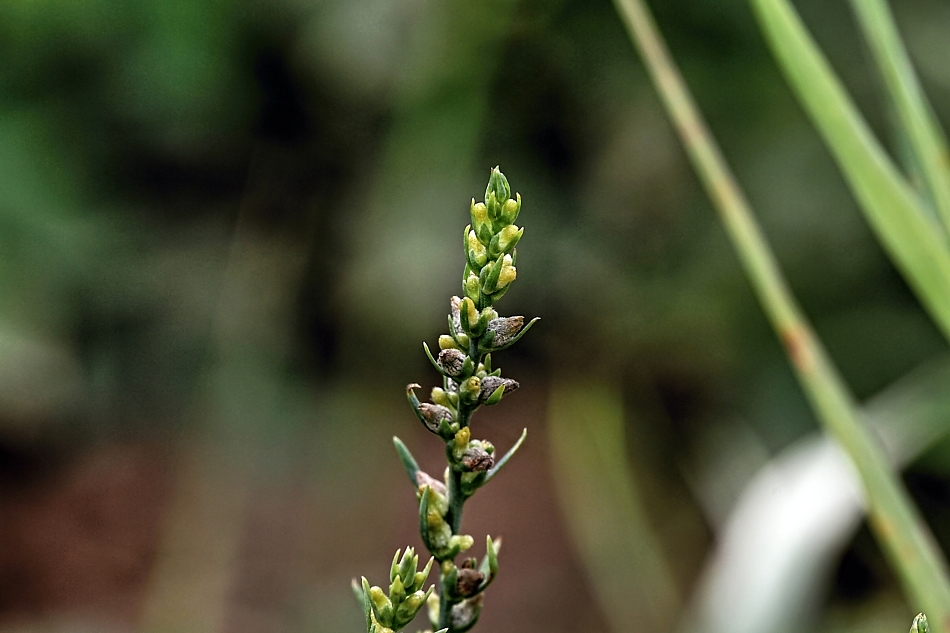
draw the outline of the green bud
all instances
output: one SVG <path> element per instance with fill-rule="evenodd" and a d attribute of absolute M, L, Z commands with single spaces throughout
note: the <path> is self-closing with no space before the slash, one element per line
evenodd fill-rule
<path fill-rule="evenodd" d="M 476 203 L 473 197 L 471 204 L 470 211 L 472 226 L 478 236 L 480 237 L 482 233 L 482 229 L 487 228 L 490 230 L 491 222 L 488 215 L 488 210 L 486 204 L 482 203 Z"/>
<path fill-rule="evenodd" d="M 926 615 L 920 612 L 914 619 L 912 626 L 909 633 L 929 633 L 929 623 Z"/>
<path fill-rule="evenodd" d="M 463 293 L 465 296 L 473 301 L 479 301 L 479 277 L 473 273 L 469 273 L 463 284 Z"/>
<path fill-rule="evenodd" d="M 417 475 L 418 495 L 421 500 L 422 495 L 426 495 L 427 511 L 434 512 L 440 516 L 444 516 L 448 510 L 448 505 L 447 492 L 445 484 L 433 478 L 421 470 Z"/>
<path fill-rule="evenodd" d="M 490 294 L 495 292 L 501 272 L 505 264 L 505 258 L 511 258 L 507 255 L 503 257 L 499 257 L 490 264 L 482 269 L 480 276 L 481 291 L 485 294 Z"/>
<path fill-rule="evenodd" d="M 516 279 L 516 269 L 512 263 L 512 259 L 511 255 L 506 255 L 505 254 L 500 272 L 497 278 L 497 282 L 493 290 L 494 291 L 504 288 Z"/>
<path fill-rule="evenodd" d="M 453 443 L 453 452 L 456 452 L 460 455 L 466 448 L 471 438 L 471 432 L 469 427 L 464 427 L 458 431 L 455 435 Z"/>
<path fill-rule="evenodd" d="M 524 229 L 511 224 L 503 228 L 497 236 L 498 240 L 497 247 L 499 252 L 508 253 L 514 248 L 524 233 Z"/>
<path fill-rule="evenodd" d="M 468 404 L 473 404 L 478 401 L 481 391 L 481 380 L 474 375 L 460 384 L 459 391 L 460 400 Z"/>
<path fill-rule="evenodd" d="M 493 191 L 486 193 L 485 202 L 488 212 L 488 217 L 491 222 L 490 228 L 493 228 L 500 214 L 502 204 L 497 199 Z"/>
<path fill-rule="evenodd" d="M 439 336 L 439 346 L 441 350 L 452 349 L 458 349 L 458 344 L 452 336 L 445 334 Z"/>
<path fill-rule="evenodd" d="M 462 299 L 460 306 L 460 318 L 462 329 L 467 332 L 471 331 L 471 327 L 476 324 L 480 316 L 473 300 L 469 296 Z"/>
<path fill-rule="evenodd" d="M 431 392 L 430 396 L 433 403 L 447 408 L 453 406 L 447 392 L 443 389 L 438 387 L 434 387 Z"/>
<path fill-rule="evenodd" d="M 401 551 L 400 549 L 397 549 L 391 564 L 390 579 L 391 583 L 398 576 L 399 572 L 399 562 Z"/>
<path fill-rule="evenodd" d="M 470 230 L 468 234 L 467 240 L 468 258 L 470 266 L 474 269 L 478 269 L 486 263 L 488 257 L 486 247 L 478 239 L 474 230 Z"/>
<path fill-rule="evenodd" d="M 444 515 L 447 510 L 447 505 L 444 510 L 439 508 L 435 508 L 430 505 L 427 509 L 425 517 L 426 527 L 426 531 L 428 535 L 428 540 L 427 547 L 435 554 L 443 550 L 447 547 L 452 536 L 452 532 L 450 527 L 444 519 Z"/>
<path fill-rule="evenodd" d="M 502 205 L 509 200 L 511 192 L 509 184 L 506 178 L 499 169 L 497 165 L 491 172 L 489 181 L 485 196 L 487 201 L 489 195 L 493 194 L 498 203 Z"/>
<path fill-rule="evenodd" d="M 414 592 L 421 589 L 429 574 L 435 558 L 431 556 L 423 570 L 416 573 L 411 586 Z"/>
<path fill-rule="evenodd" d="M 498 318 L 498 313 L 493 308 L 489 307 L 482 310 L 478 320 L 472 328 L 473 335 L 480 336 L 485 332 L 489 324 L 489 323 Z"/>
<path fill-rule="evenodd" d="M 418 561 L 418 557 L 415 553 L 413 548 L 407 547 L 405 554 L 403 556 L 399 566 L 399 576 L 403 585 L 410 583 L 417 570 Z"/>
<path fill-rule="evenodd" d="M 428 597 L 427 602 L 428 615 L 430 622 L 435 623 L 439 621 L 440 600 L 438 594 L 433 593 Z"/>
<path fill-rule="evenodd" d="M 373 586 L 370 590 L 370 599 L 375 619 L 382 625 L 390 628 L 393 624 L 393 608 L 392 604 L 381 588 L 377 586 Z"/>
<path fill-rule="evenodd" d="M 469 535 L 453 535 L 449 540 L 448 546 L 453 549 L 458 548 L 458 552 L 466 551 L 472 547 L 474 543 L 474 539 Z"/>
<path fill-rule="evenodd" d="M 510 199 L 504 203 L 501 216 L 501 221 L 507 225 L 514 224 L 520 212 L 521 206 L 521 199 L 520 194 L 516 194 L 516 199 Z"/>
<path fill-rule="evenodd" d="M 403 602 L 406 596 L 405 588 L 401 578 L 398 575 L 395 580 L 393 580 L 390 586 L 390 592 L 389 594 L 391 603 L 396 607 Z"/>
<path fill-rule="evenodd" d="M 417 591 L 407 597 L 406 599 L 397 610 L 395 619 L 398 625 L 404 626 L 412 620 L 426 601 L 427 596 L 426 592 L 421 591 Z"/>

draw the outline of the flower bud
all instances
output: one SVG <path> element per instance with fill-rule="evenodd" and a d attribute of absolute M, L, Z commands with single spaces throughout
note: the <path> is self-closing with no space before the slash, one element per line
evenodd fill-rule
<path fill-rule="evenodd" d="M 483 573 L 475 569 L 473 565 L 467 566 L 471 559 L 466 561 L 459 570 L 455 590 L 456 594 L 463 597 L 469 597 L 476 593 L 485 577 Z"/>
<path fill-rule="evenodd" d="M 439 336 L 439 346 L 441 350 L 449 349 L 453 348 L 457 349 L 458 345 L 451 335 L 444 334 Z"/>
<path fill-rule="evenodd" d="M 454 439 L 454 449 L 461 454 L 470 441 L 471 435 L 470 427 L 465 427 L 456 432 Z"/>
<path fill-rule="evenodd" d="M 490 178 L 485 195 L 487 200 L 492 193 L 499 205 L 503 205 L 509 200 L 511 191 L 507 180 L 500 170 L 498 166 L 491 170 Z"/>
<path fill-rule="evenodd" d="M 440 599 L 438 594 L 433 593 L 428 596 L 427 603 L 428 616 L 430 622 L 438 622 L 439 620 Z"/>
<path fill-rule="evenodd" d="M 467 356 L 462 352 L 454 347 L 449 349 L 443 349 L 439 354 L 437 362 L 444 372 L 451 377 L 458 377 L 462 372 Z"/>
<path fill-rule="evenodd" d="M 504 288 L 516 279 L 516 269 L 512 263 L 511 255 L 505 255 L 495 288 L 496 291 Z"/>
<path fill-rule="evenodd" d="M 472 442 L 462 455 L 460 462 L 467 472 L 484 472 L 490 469 L 494 464 L 494 458 L 483 447 Z"/>
<path fill-rule="evenodd" d="M 425 422 L 425 424 L 430 431 L 437 433 L 443 419 L 450 424 L 454 417 L 451 410 L 445 406 L 428 403 L 421 403 L 419 406 L 419 411 Z"/>
<path fill-rule="evenodd" d="M 514 224 L 520 212 L 521 206 L 521 201 L 520 194 L 516 194 L 516 199 L 510 199 L 504 203 L 501 215 L 501 221 L 507 225 Z"/>
<path fill-rule="evenodd" d="M 397 610 L 395 619 L 397 624 L 407 625 L 413 619 L 425 602 L 427 597 L 426 592 L 418 591 L 409 595 Z"/>
<path fill-rule="evenodd" d="M 393 622 L 393 608 L 392 604 L 381 588 L 377 586 L 373 586 L 370 590 L 370 600 L 374 615 L 377 621 L 382 625 L 386 627 L 391 627 Z"/>
<path fill-rule="evenodd" d="M 490 223 L 487 206 L 483 203 L 476 203 L 473 197 L 470 209 L 472 224 L 473 228 L 478 236 L 481 237 L 481 230 L 485 227 L 490 227 Z"/>
<path fill-rule="evenodd" d="M 403 583 L 401 578 L 397 576 L 392 582 L 390 586 L 390 599 L 393 605 L 398 606 L 405 599 L 406 595 L 404 583 Z"/>
<path fill-rule="evenodd" d="M 473 273 L 469 273 L 463 285 L 463 291 L 466 297 L 474 301 L 478 301 L 479 297 L 479 277 Z"/>
<path fill-rule="evenodd" d="M 431 493 L 435 495 L 435 501 L 438 506 L 442 501 L 439 497 L 444 498 L 447 494 L 447 489 L 445 484 L 420 470 L 416 474 L 416 483 L 421 492 L 427 485 L 430 489 Z M 430 497 L 430 505 L 434 499 Z"/>
<path fill-rule="evenodd" d="M 474 230 L 471 230 L 468 235 L 467 242 L 468 254 L 469 260 L 475 264 L 478 269 L 487 262 L 487 251 L 485 245 L 479 241 Z"/>
<path fill-rule="evenodd" d="M 406 585 L 411 585 L 413 579 L 417 571 L 418 563 L 418 557 L 411 546 L 407 548 L 400 561 L 398 567 L 398 577 L 405 590 Z"/>
<path fill-rule="evenodd" d="M 524 319 L 521 315 L 512 317 L 506 317 L 496 318 L 490 321 L 487 326 L 487 331 L 492 334 L 491 343 L 491 347 L 502 347 L 511 341 L 523 327 Z"/>
<path fill-rule="evenodd" d="M 497 247 L 499 252 L 510 253 L 521 238 L 525 230 L 512 224 L 503 228 L 498 235 L 498 242 Z"/>
<path fill-rule="evenodd" d="M 447 392 L 443 389 L 439 387 L 434 387 L 431 392 L 430 397 L 435 404 L 446 407 L 453 406 Z"/>
<path fill-rule="evenodd" d="M 497 389 L 503 387 L 502 395 L 507 395 L 515 390 L 520 386 L 518 382 L 512 379 L 493 376 L 488 376 L 480 381 L 480 393 L 477 401 L 483 403 L 487 403 Z"/>
<path fill-rule="evenodd" d="M 461 400 L 466 403 L 473 404 L 479 400 L 481 392 L 481 381 L 477 376 L 473 376 L 462 382 L 459 389 L 459 395 Z"/>
<path fill-rule="evenodd" d="M 473 300 L 469 297 L 466 297 L 461 300 L 460 307 L 460 318 L 462 329 L 468 331 L 476 324 L 480 316 Z"/>
<path fill-rule="evenodd" d="M 457 547 L 459 552 L 469 550 L 474 545 L 474 539 L 469 535 L 454 535 L 449 539 L 448 548 L 453 548 Z"/>

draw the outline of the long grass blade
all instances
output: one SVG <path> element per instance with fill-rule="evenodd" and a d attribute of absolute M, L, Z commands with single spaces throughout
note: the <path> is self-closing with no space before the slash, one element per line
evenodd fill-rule
<path fill-rule="evenodd" d="M 822 426 L 836 439 L 855 464 L 867 498 L 871 526 L 913 603 L 933 615 L 935 632 L 948 633 L 950 621 L 950 588 L 944 559 L 875 437 L 859 422 L 856 403 L 794 299 L 745 198 L 701 116 L 646 7 L 642 0 L 615 0 L 619 10 L 657 88 L 682 141 L 721 218 L 765 312 L 786 349 L 797 376 Z M 852 121 L 841 136 L 850 140 L 849 150 L 860 153 L 867 168 L 894 181 L 881 189 L 889 202 L 905 204 L 903 213 L 915 219 L 917 229 L 900 231 L 895 242 L 907 249 L 918 234 L 928 237 L 932 256 L 913 260 L 916 267 L 946 251 L 923 220 L 905 186 L 881 162 L 885 158 L 864 151 L 864 145 L 852 146 L 861 139 Z M 823 105 L 828 119 L 842 118 L 833 100 Z M 934 285 L 943 277 L 943 273 L 926 278 Z M 896 213 L 889 215 L 883 226 L 890 227 Z M 757 0 L 756 5 L 775 5 L 765 0 Z M 950 285 L 939 294 L 950 293 Z M 774 18 L 768 13 L 762 21 Z"/>
<path fill-rule="evenodd" d="M 824 139 L 882 245 L 946 337 L 950 340 L 950 254 L 941 229 L 929 218 L 919 198 L 882 148 L 805 28 L 794 9 L 786 0 L 750 0 L 776 57 L 794 91 Z"/>
<path fill-rule="evenodd" d="M 883 78 L 901 124 L 906 132 L 909 143 L 921 172 L 930 198 L 946 230 L 950 231 L 950 156 L 944 134 L 924 94 L 897 29 L 887 0 L 851 0 L 851 4 Z"/>
<path fill-rule="evenodd" d="M 658 631 L 669 630 L 681 605 L 676 587 L 655 535 L 647 519 L 637 486 L 629 469 L 625 438 L 625 425 L 620 394 L 617 389 L 596 381 L 585 382 L 574 379 L 560 381 L 552 386 L 549 419 L 549 439 L 555 466 L 554 473 L 561 508 L 573 538 L 582 557 L 603 614 L 614 633 L 639 630 Z"/>

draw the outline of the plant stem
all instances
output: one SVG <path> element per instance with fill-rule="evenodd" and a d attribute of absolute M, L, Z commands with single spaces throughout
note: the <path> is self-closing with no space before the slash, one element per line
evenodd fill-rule
<path fill-rule="evenodd" d="M 950 632 L 950 586 L 943 557 L 875 438 L 860 422 L 853 398 L 793 297 L 743 194 L 706 126 L 667 50 L 647 8 L 641 0 L 614 0 L 633 40 L 639 50 L 689 156 L 716 208 L 766 314 L 784 346 L 801 385 L 823 427 L 836 439 L 853 461 L 864 486 L 871 526 L 913 603 L 931 614 L 935 633 Z"/>
<path fill-rule="evenodd" d="M 924 178 L 930 198 L 946 230 L 950 231 L 950 156 L 944 136 L 924 94 L 897 29 L 887 0 L 851 0 L 851 4 L 893 101 L 902 126 L 907 132 L 908 139 Z"/>

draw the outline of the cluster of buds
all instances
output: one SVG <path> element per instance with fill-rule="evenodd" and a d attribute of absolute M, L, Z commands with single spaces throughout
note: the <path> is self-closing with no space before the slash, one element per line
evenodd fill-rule
<path fill-rule="evenodd" d="M 493 539 L 486 537 L 486 554 L 480 565 L 475 558 L 467 558 L 458 567 L 451 561 L 445 561 L 441 563 L 443 590 L 446 595 L 447 617 L 445 621 L 449 630 L 458 633 L 463 633 L 473 627 L 480 614 L 483 601 L 483 592 L 495 578 L 498 572 L 497 553 L 501 546 L 501 539 Z M 430 622 L 436 623 L 440 621 L 441 602 L 434 594 L 428 601 Z"/>
<path fill-rule="evenodd" d="M 925 614 L 919 613 L 914 619 L 909 633 L 930 633 L 929 623 Z"/>
<path fill-rule="evenodd" d="M 422 589 L 435 559 L 430 558 L 423 570 L 418 572 L 418 556 L 411 547 L 407 547 L 404 554 L 397 550 L 391 565 L 390 584 L 388 595 L 378 586 L 370 586 L 365 576 L 361 580 L 361 586 L 353 586 L 364 608 L 368 633 L 395 633 L 410 623 L 435 590 L 434 584 L 424 591 Z"/>
<path fill-rule="evenodd" d="M 486 554 L 480 566 L 473 557 L 456 566 L 455 558 L 473 546 L 473 538 L 460 532 L 463 503 L 490 481 L 516 452 L 526 438 L 526 431 L 505 455 L 497 459 L 492 442 L 473 438 L 470 426 L 472 414 L 483 405 L 495 405 L 520 386 L 515 380 L 501 376 L 501 369 L 492 367 L 492 354 L 517 342 L 538 319 L 526 323 L 523 316 L 503 317 L 493 307 L 516 279 L 517 245 L 525 231 L 514 224 L 521 209 L 520 194 L 512 198 L 509 184 L 497 167 L 491 173 L 484 202 L 471 201 L 471 224 L 465 228 L 463 243 L 466 262 L 462 278 L 462 297 L 451 297 L 447 333 L 440 336 L 437 357 L 424 342 L 425 353 L 442 378 L 442 384 L 432 389 L 430 402 L 420 402 L 415 392 L 421 385 L 411 383 L 407 388 L 408 401 L 422 425 L 445 442 L 448 466 L 441 481 L 422 471 L 404 443 L 396 437 L 393 442 L 419 501 L 420 531 L 423 543 L 440 566 L 439 591 L 428 598 L 431 627 L 450 633 L 463 633 L 475 625 L 481 611 L 484 590 L 497 574 L 499 540 L 487 539 Z M 384 633 L 401 621 L 395 607 L 386 612 L 383 600 L 378 611 L 376 594 L 364 584 L 364 594 L 369 596 L 367 622 L 369 633 Z M 394 614 L 385 621 L 381 613 Z"/>

